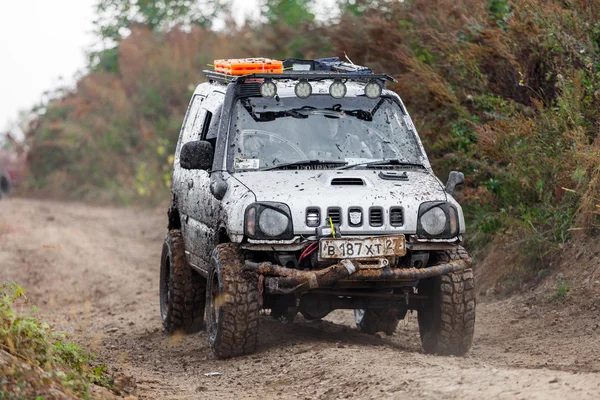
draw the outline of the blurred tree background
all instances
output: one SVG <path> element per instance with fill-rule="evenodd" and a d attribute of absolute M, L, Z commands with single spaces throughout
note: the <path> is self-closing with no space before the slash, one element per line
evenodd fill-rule
<path fill-rule="evenodd" d="M 39 112 L 28 133 L 31 167 L 29 184 L 33 191 L 49 196 L 104 202 L 159 204 L 168 198 L 172 155 L 189 98 L 196 85 L 204 80 L 202 72 L 214 59 L 232 57 L 313 58 L 347 54 L 354 62 L 394 76 L 399 82 L 390 87 L 402 96 L 416 123 L 438 176 L 444 179 L 452 168 L 464 171 L 468 180 L 460 195 L 469 223 L 467 245 L 484 255 L 493 242 L 515 257 L 515 265 L 528 265 L 510 274 L 534 274 L 575 234 L 586 235 L 599 229 L 600 197 L 600 22 L 600 0 L 524 0 L 520 1 L 498 0 L 339 0 L 328 18 L 316 18 L 320 3 L 303 0 L 261 0 L 261 19 L 236 26 L 230 2 L 221 0 L 100 0 L 97 4 L 97 31 L 101 47 L 90 52 L 89 70 L 73 90 L 59 92 Z M 215 18 L 225 22 L 225 28 L 217 31 L 210 29 Z"/>

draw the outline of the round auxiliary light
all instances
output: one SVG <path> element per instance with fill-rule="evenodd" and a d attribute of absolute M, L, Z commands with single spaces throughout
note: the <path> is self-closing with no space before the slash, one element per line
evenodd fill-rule
<path fill-rule="evenodd" d="M 265 80 L 261 85 L 260 88 L 260 92 L 261 96 L 268 98 L 270 98 L 274 97 L 277 93 L 277 87 L 273 81 L 269 80 Z"/>
<path fill-rule="evenodd" d="M 308 81 L 306 80 L 300 80 L 295 86 L 295 87 L 294 91 L 297 97 L 300 98 L 304 99 L 309 97 L 312 93 L 312 87 Z"/>
<path fill-rule="evenodd" d="M 346 85 L 341 81 L 339 80 L 335 80 L 331 85 L 329 88 L 329 93 L 332 97 L 337 99 L 342 98 L 346 95 L 347 91 Z"/>
<path fill-rule="evenodd" d="M 365 85 L 364 92 L 367 97 L 373 99 L 380 97 L 382 93 L 383 88 L 382 87 L 379 83 L 375 81 L 371 81 Z"/>

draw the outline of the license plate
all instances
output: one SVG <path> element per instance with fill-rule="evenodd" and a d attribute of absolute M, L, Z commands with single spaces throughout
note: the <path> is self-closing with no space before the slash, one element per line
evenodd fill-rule
<path fill-rule="evenodd" d="M 361 239 L 352 239 L 348 238 L 334 239 L 320 239 L 320 259 L 342 259 L 346 258 L 359 259 L 394 256 L 402 256 L 406 254 L 405 239 L 404 235 L 396 235 L 392 236 L 384 236 Z"/>

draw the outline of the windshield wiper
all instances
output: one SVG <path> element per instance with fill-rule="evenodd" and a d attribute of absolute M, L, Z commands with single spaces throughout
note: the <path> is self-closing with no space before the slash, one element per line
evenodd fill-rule
<path fill-rule="evenodd" d="M 279 164 L 271 167 L 267 167 L 259 169 L 261 171 L 266 171 L 286 168 L 287 167 L 306 166 L 329 165 L 347 165 L 348 163 L 344 161 L 332 160 L 304 160 L 300 161 Z"/>
<path fill-rule="evenodd" d="M 398 166 L 415 167 L 421 169 L 425 169 L 425 167 L 421 164 L 416 163 L 406 162 L 396 159 L 389 159 L 387 160 L 373 161 L 355 164 L 348 165 L 337 168 L 338 170 L 350 169 L 355 167 L 364 166 L 368 168 L 371 167 L 387 166 L 391 165 L 394 166 Z"/>

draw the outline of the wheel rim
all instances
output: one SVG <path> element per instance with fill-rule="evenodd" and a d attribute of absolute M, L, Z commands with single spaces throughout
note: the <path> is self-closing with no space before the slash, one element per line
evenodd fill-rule
<path fill-rule="evenodd" d="M 167 316 L 170 299 L 170 288 L 171 266 L 170 257 L 166 256 L 164 264 L 163 273 L 161 277 L 161 315 L 163 322 Z"/>

